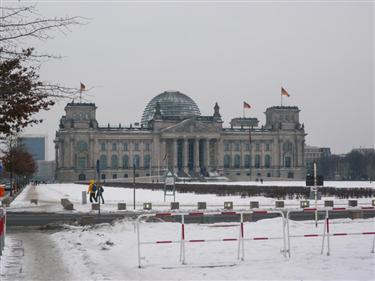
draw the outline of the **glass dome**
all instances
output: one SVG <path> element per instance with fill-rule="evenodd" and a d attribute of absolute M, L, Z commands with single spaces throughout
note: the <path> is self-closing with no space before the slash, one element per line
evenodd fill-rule
<path fill-rule="evenodd" d="M 162 116 L 169 117 L 178 117 L 187 118 L 201 115 L 200 111 L 197 105 L 191 98 L 184 94 L 177 91 L 166 91 L 154 97 L 147 105 L 143 113 L 142 118 L 142 124 L 147 125 L 149 121 L 153 119 L 154 114 L 157 102 L 159 102 Z"/>

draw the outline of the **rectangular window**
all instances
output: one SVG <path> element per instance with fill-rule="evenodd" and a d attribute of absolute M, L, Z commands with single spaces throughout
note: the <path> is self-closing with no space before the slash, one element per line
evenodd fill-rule
<path fill-rule="evenodd" d="M 137 143 L 134 143 L 134 151 L 139 151 L 139 143 L 135 142 Z"/>
<path fill-rule="evenodd" d="M 255 149 L 256 151 L 260 151 L 260 145 L 261 144 L 257 143 Z"/>
<path fill-rule="evenodd" d="M 285 156 L 285 167 L 290 168 L 291 166 L 291 157 L 287 156 L 286 158 Z"/>
<path fill-rule="evenodd" d="M 105 143 L 103 143 L 105 142 L 101 143 L 101 151 L 105 151 L 106 147 L 105 149 Z"/>
<path fill-rule="evenodd" d="M 116 143 L 112 143 L 112 150 L 115 150 L 113 151 L 117 150 L 117 144 Z"/>
<path fill-rule="evenodd" d="M 86 157 L 78 157 L 77 161 L 78 163 L 77 162 L 78 169 L 85 169 L 86 167 Z"/>
<path fill-rule="evenodd" d="M 270 151 L 270 144 L 267 143 L 266 145 L 266 149 L 264 150 L 269 151 Z"/>
<path fill-rule="evenodd" d="M 238 143 L 235 143 L 235 151 L 239 151 L 240 149 L 240 143 L 236 142 Z"/>
<path fill-rule="evenodd" d="M 150 144 L 149 143 L 145 143 L 145 151 L 150 151 Z"/>
<path fill-rule="evenodd" d="M 251 144 L 247 143 L 245 145 L 245 150 L 248 151 L 250 150 L 250 145 Z"/>
<path fill-rule="evenodd" d="M 129 150 L 128 145 L 128 143 L 124 143 L 123 145 L 123 149 L 124 151 L 128 151 Z"/>
<path fill-rule="evenodd" d="M 230 143 L 229 142 L 225 142 L 224 145 L 224 149 L 225 151 L 229 151 L 230 149 Z"/>

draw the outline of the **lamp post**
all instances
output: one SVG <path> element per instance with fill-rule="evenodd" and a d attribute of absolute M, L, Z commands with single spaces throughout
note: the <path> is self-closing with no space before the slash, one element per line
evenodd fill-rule
<path fill-rule="evenodd" d="M 96 160 L 96 164 L 97 180 L 97 189 L 99 193 L 100 183 L 101 185 L 100 180 L 100 161 L 98 160 Z M 99 204 L 98 216 L 99 214 L 100 216 L 100 198 L 98 198 Z"/>
<path fill-rule="evenodd" d="M 135 169 L 136 171 L 135 163 L 133 163 L 133 208 L 135 211 L 136 207 L 136 194 L 135 179 Z"/>

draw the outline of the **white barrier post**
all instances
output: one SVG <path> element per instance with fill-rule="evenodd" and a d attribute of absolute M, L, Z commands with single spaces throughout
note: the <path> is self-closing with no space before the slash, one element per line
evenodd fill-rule
<path fill-rule="evenodd" d="M 244 236 L 243 219 L 243 214 L 241 211 L 240 216 L 240 224 L 238 244 L 238 252 L 237 259 L 239 260 L 241 255 L 241 259 L 243 262 L 244 258 Z"/>
<path fill-rule="evenodd" d="M 140 237 L 139 222 L 139 218 L 142 216 L 140 216 L 137 221 L 137 242 L 138 258 L 138 267 L 141 268 L 141 264 L 140 249 Z"/>
<path fill-rule="evenodd" d="M 180 260 L 182 264 L 185 264 L 185 228 L 184 219 L 185 215 L 183 213 L 181 216 L 181 234 L 180 251 Z"/>
<path fill-rule="evenodd" d="M 327 228 L 326 224 L 326 220 L 325 218 L 324 223 L 322 238 L 322 243 L 321 250 L 321 254 L 323 254 L 324 248 L 325 239 L 326 233 L 326 226 Z"/>
<path fill-rule="evenodd" d="M 329 212 L 327 208 L 326 213 L 324 225 L 323 236 L 322 241 L 321 254 L 323 254 L 324 248 L 325 237 L 327 237 L 327 256 L 331 255 L 330 254 L 330 242 L 329 237 L 330 239 L 329 221 Z"/>
<path fill-rule="evenodd" d="M 291 257 L 290 244 L 290 236 L 289 221 L 289 212 L 288 210 L 286 220 L 287 230 L 287 234 L 288 238 L 287 243 L 287 250 L 289 258 Z"/>
<path fill-rule="evenodd" d="M 240 260 L 244 261 L 245 250 L 244 247 L 244 229 L 243 218 L 243 214 L 241 211 L 241 234 L 242 250 L 242 259 Z"/>
<path fill-rule="evenodd" d="M 374 234 L 373 244 L 371 253 L 374 253 L 375 245 L 375 236 Z"/>
<path fill-rule="evenodd" d="M 327 256 L 331 255 L 330 254 L 330 238 L 329 223 L 329 214 L 327 209 L 326 213 L 326 217 L 327 229 L 326 227 L 327 231 L 327 248 L 328 246 L 327 252 Z"/>
<path fill-rule="evenodd" d="M 283 236 L 283 255 L 286 259 L 286 236 L 285 232 L 286 220 L 284 216 L 282 216 L 282 220 Z M 288 237 L 289 239 L 289 236 Z"/>

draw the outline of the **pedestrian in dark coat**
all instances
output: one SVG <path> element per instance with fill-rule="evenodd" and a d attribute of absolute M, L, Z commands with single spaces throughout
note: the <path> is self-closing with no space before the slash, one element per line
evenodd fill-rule
<path fill-rule="evenodd" d="M 102 185 L 98 183 L 97 184 L 97 188 L 96 199 L 100 204 L 100 197 L 102 200 L 102 204 L 104 204 L 104 200 L 103 195 L 104 189 Z"/>

